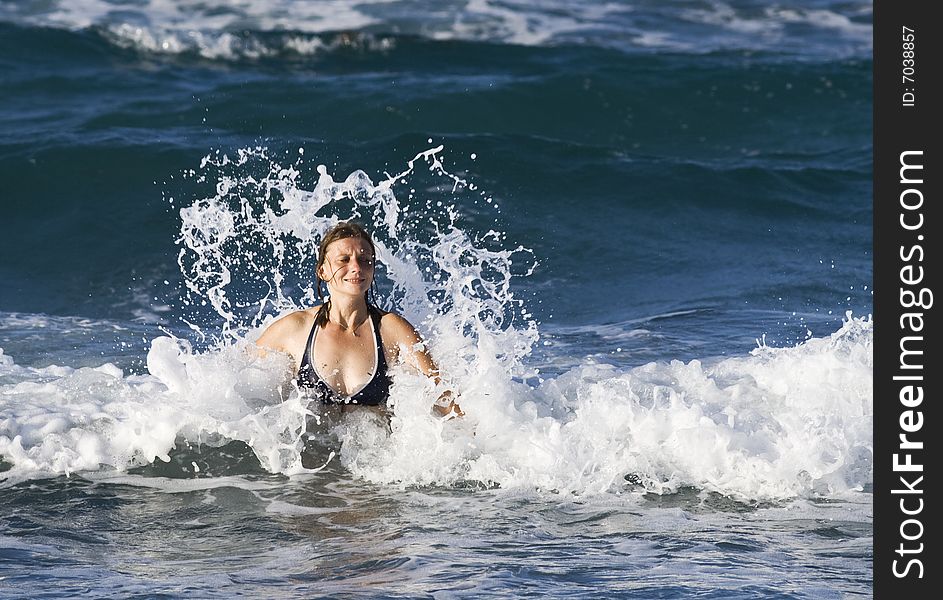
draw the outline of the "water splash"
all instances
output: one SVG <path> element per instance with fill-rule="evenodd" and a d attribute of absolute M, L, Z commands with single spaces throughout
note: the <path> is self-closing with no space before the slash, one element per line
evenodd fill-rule
<path fill-rule="evenodd" d="M 428 408 L 439 392 L 428 379 L 398 365 L 390 398 L 395 411 L 389 426 L 364 412 L 329 426 L 339 463 L 355 476 L 384 485 L 481 485 L 564 494 L 668 493 L 691 488 L 749 500 L 842 494 L 866 488 L 872 480 L 872 320 L 848 315 L 839 332 L 786 348 L 759 347 L 741 357 L 651 363 L 626 370 L 587 361 L 532 388 L 528 360 L 538 336 L 537 326 L 512 290 L 515 277 L 531 273 L 535 259 L 500 233 L 494 203 L 462 177 L 445 170 L 441 146 L 424 151 L 376 185 L 362 170 L 336 181 L 324 165 L 310 170 L 300 158 L 285 167 L 262 148 L 243 149 L 232 158 L 216 152 L 188 175 L 211 191 L 181 210 L 180 264 L 187 288 L 177 312 L 187 314 L 195 333 L 212 347 L 198 352 L 188 341 L 165 337 L 155 339 L 147 359 L 150 375 L 126 375 L 111 365 L 88 369 L 22 367 L 0 352 L 0 469 L 6 478 L 131 466 L 169 459 L 180 442 L 218 446 L 237 440 L 250 447 L 262 469 L 275 473 L 300 473 L 318 468 L 304 465 L 306 428 L 317 409 L 288 384 L 288 358 L 270 355 L 268 363 L 252 351 L 252 340 L 276 315 L 317 302 L 311 278 L 315 247 L 324 231 L 339 220 L 358 218 L 375 232 L 379 257 L 380 298 L 421 328 L 468 416 L 445 423 L 430 416 Z"/>
<path fill-rule="evenodd" d="M 182 225 L 177 256 L 186 287 L 180 312 L 201 339 L 218 348 L 253 340 L 275 316 L 317 304 L 319 294 L 312 284 L 316 250 L 325 231 L 339 221 L 359 220 L 372 231 L 378 255 L 377 280 L 381 305 L 398 312 L 420 329 L 449 387 L 471 393 L 487 380 L 511 382 L 535 375 L 525 360 L 538 340 L 537 322 L 514 294 L 512 283 L 516 276 L 529 276 L 537 263 L 527 249 L 521 246 L 508 247 L 505 234 L 494 227 L 497 204 L 473 184 L 445 169 L 442 145 L 420 152 L 403 169 L 375 184 L 364 171 L 356 170 L 339 182 L 320 164 L 314 185 L 304 182 L 303 150 L 295 162 L 287 167 L 272 158 L 264 147 L 241 149 L 233 159 L 219 152 L 203 158 L 199 173 L 196 170 L 188 174 L 213 192 L 180 210 Z M 442 390 L 431 390 L 424 379 L 395 386 L 390 403 L 395 406 L 401 422 L 408 422 L 410 427 L 427 421 L 429 404 Z M 414 405 L 414 418 L 401 421 Z M 467 212 L 477 214 L 478 223 L 470 222 Z M 401 373 L 399 379 L 408 382 L 410 373 Z M 291 469 L 284 460 L 277 470 Z M 479 227 L 486 214 L 487 231 Z"/>
<path fill-rule="evenodd" d="M 379 445 L 360 442 L 366 425 L 359 423 L 344 432 L 344 442 L 355 447 L 343 458 L 354 472 L 376 482 L 430 484 L 437 480 L 486 482 L 505 488 L 537 488 L 563 494 L 581 495 L 627 491 L 670 493 L 689 487 L 743 499 L 757 499 L 840 494 L 865 488 L 872 480 L 872 320 L 848 316 L 841 329 L 827 338 L 814 338 L 792 348 L 760 347 L 748 356 L 718 360 L 652 363 L 621 372 L 611 365 L 586 364 L 531 389 L 507 380 L 483 377 L 476 389 L 466 391 L 476 409 L 469 422 L 439 431 L 436 424 L 425 424 L 397 413 L 389 442 Z M 430 440 L 438 442 L 434 449 L 423 450 Z"/>
<path fill-rule="evenodd" d="M 514 375 L 525 372 L 522 361 L 538 338 L 537 325 L 510 286 L 514 277 L 531 275 L 536 264 L 529 250 L 521 246 L 506 248 L 506 235 L 492 227 L 477 233 L 462 209 L 496 212 L 495 203 L 472 184 L 444 169 L 441 145 L 416 154 L 400 172 L 374 184 L 364 171 L 356 170 L 337 182 L 322 164 L 317 166 L 318 179 L 313 186 L 305 187 L 301 158 L 287 167 L 278 163 L 261 147 L 239 150 L 234 159 L 218 152 L 203 158 L 198 182 L 211 184 L 213 193 L 180 210 L 179 263 L 186 289 L 181 306 L 192 329 L 204 338 L 207 326 L 220 333 L 216 341 L 223 342 L 242 338 L 280 314 L 317 304 L 319 295 L 313 286 L 317 247 L 324 232 L 339 221 L 356 220 L 365 224 L 374 236 L 379 263 L 377 276 L 382 305 L 402 314 L 435 342 L 441 338 L 440 355 L 450 372 L 462 372 L 466 357 L 485 348 L 500 348 L 501 366 Z M 443 332 L 462 332 L 458 337 L 445 336 Z"/>

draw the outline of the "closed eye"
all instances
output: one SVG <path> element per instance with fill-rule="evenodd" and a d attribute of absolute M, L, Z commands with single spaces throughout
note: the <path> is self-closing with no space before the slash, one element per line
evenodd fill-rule
<path fill-rule="evenodd" d="M 334 259 L 336 263 L 345 264 L 349 263 L 351 259 L 351 255 L 343 255 L 337 257 Z M 362 257 L 361 260 L 365 265 L 372 266 L 375 264 L 375 259 L 372 257 Z"/>

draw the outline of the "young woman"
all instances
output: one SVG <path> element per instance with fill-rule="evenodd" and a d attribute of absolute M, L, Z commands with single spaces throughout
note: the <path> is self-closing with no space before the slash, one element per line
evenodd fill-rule
<path fill-rule="evenodd" d="M 381 310 L 368 300 L 368 291 L 373 283 L 376 253 L 372 238 L 362 226 L 353 222 L 340 222 L 326 233 L 319 247 L 316 269 L 316 284 L 320 298 L 322 280 L 328 286 L 329 298 L 319 306 L 292 313 L 272 323 L 255 343 L 262 349 L 287 353 L 293 358 L 299 387 L 306 388 L 321 402 L 332 405 L 353 406 L 386 406 L 391 382 L 388 367 L 399 362 L 411 364 L 438 384 L 438 369 L 413 326 L 401 316 Z M 440 416 L 464 414 L 451 397 L 451 392 L 445 392 L 432 408 Z"/>

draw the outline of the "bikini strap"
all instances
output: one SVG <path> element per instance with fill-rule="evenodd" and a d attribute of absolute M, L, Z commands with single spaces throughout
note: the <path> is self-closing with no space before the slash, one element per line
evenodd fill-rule
<path fill-rule="evenodd" d="M 301 363 L 299 366 L 299 372 L 307 365 L 311 365 L 312 363 L 310 355 L 312 348 L 312 344 L 317 326 L 317 319 L 316 317 L 308 335 Z"/>
<path fill-rule="evenodd" d="M 382 341 L 380 330 L 380 326 L 381 320 L 385 313 L 380 309 L 373 305 L 368 305 L 369 314 L 374 326 L 375 340 L 377 351 L 377 367 L 379 368 L 381 361 L 385 364 L 386 361 Z"/>

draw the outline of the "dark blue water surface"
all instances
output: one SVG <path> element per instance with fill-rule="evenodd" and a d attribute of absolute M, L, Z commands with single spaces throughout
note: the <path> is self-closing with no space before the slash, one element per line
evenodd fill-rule
<path fill-rule="evenodd" d="M 867 1 L 734 2 L 554 2 L 540 9 L 513 1 L 419 3 L 191 2 L 54 1 L 0 2 L 0 348 L 20 366 L 95 366 L 109 362 L 142 374 L 147 344 L 163 328 L 185 337 L 178 260 L 179 209 L 215 184 L 189 175 L 208 154 L 262 146 L 312 185 L 320 163 L 339 179 L 360 168 L 375 180 L 401 170 L 416 154 L 441 143 L 445 168 L 472 182 L 498 207 L 471 203 L 482 195 L 427 191 L 457 205 L 465 231 L 505 231 L 508 247 L 523 245 L 537 267 L 512 285 L 539 323 L 543 341 L 530 358 L 551 375 L 592 359 L 625 368 L 663 361 L 746 355 L 764 334 L 769 345 L 788 346 L 837 331 L 847 310 L 859 317 L 872 312 L 871 3 Z M 868 593 L 870 582 L 870 499 L 866 493 L 833 521 L 813 502 L 793 518 L 786 508 L 682 492 L 573 505 L 547 496 L 505 496 L 494 490 L 383 488 L 351 480 L 340 471 L 302 482 L 264 472 L 245 447 L 207 458 L 212 476 L 238 478 L 201 487 L 192 471 L 133 472 L 120 481 L 75 475 L 0 486 L 0 597 L 356 597 L 520 596 L 676 598 L 829 598 Z M 16 461 L 3 455 L 0 470 Z"/>

